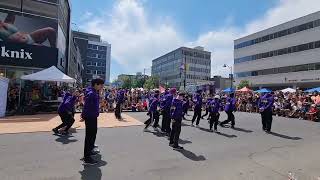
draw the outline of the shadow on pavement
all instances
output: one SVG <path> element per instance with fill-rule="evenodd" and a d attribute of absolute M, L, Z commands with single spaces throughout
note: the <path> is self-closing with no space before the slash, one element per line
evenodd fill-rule
<path fill-rule="evenodd" d="M 154 135 L 158 137 L 165 137 L 166 134 L 161 132 L 162 131 L 157 130 L 153 131 L 147 130 L 148 131 L 144 131 L 144 132 L 153 134 Z"/>
<path fill-rule="evenodd" d="M 210 130 L 205 128 L 199 127 L 198 129 L 202 130 L 203 131 L 212 133 Z"/>
<path fill-rule="evenodd" d="M 58 138 L 54 140 L 63 144 L 67 144 L 79 141 L 76 139 L 68 139 L 73 137 L 75 136 L 67 135 L 66 136 L 60 135 L 55 135 L 59 137 Z"/>
<path fill-rule="evenodd" d="M 179 144 L 191 144 L 192 142 L 188 140 L 185 140 L 179 139 Z"/>
<path fill-rule="evenodd" d="M 188 150 L 184 149 L 185 150 L 177 150 L 175 151 L 179 152 L 187 158 L 193 161 L 204 161 L 207 159 L 202 155 L 200 155 L 198 156 L 192 152 Z"/>
<path fill-rule="evenodd" d="M 237 127 L 234 127 L 233 130 L 234 130 L 247 133 L 252 133 L 253 131 L 241 128 Z"/>
<path fill-rule="evenodd" d="M 100 167 L 107 165 L 107 162 L 102 160 L 101 159 L 101 155 L 98 155 L 97 158 L 97 160 L 100 162 L 96 165 L 91 166 L 89 165 L 83 165 L 84 167 L 85 168 L 81 171 L 78 172 L 81 174 L 81 180 L 101 180 L 102 178 L 102 173 Z"/>
<path fill-rule="evenodd" d="M 225 137 L 232 138 L 238 137 L 235 135 L 231 135 L 220 132 L 215 133 L 217 134 Z M 208 129 L 199 127 L 200 130 L 207 132 L 214 133 Z"/>
<path fill-rule="evenodd" d="M 279 137 L 286 139 L 293 140 L 300 140 L 303 138 L 299 137 L 293 137 L 281 134 L 273 132 L 270 132 L 271 135 Z"/>
<path fill-rule="evenodd" d="M 231 135 L 220 132 L 215 133 L 218 135 L 219 135 L 229 138 L 235 138 L 238 136 L 234 135 Z"/>

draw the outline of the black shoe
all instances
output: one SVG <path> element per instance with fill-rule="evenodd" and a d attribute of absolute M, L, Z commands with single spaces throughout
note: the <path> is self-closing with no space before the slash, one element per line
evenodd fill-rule
<path fill-rule="evenodd" d="M 270 134 L 272 132 L 269 130 L 264 131 L 268 134 Z"/>
<path fill-rule="evenodd" d="M 213 130 L 211 129 L 208 131 L 213 132 Z"/>
<path fill-rule="evenodd" d="M 98 148 L 98 144 L 97 146 L 95 143 L 94 148 Z"/>
<path fill-rule="evenodd" d="M 235 128 L 234 125 L 231 125 L 231 128 L 234 129 Z"/>
<path fill-rule="evenodd" d="M 169 146 L 172 147 L 175 145 L 173 143 L 169 143 Z"/>
<path fill-rule="evenodd" d="M 184 148 L 180 146 L 174 146 L 173 149 L 176 150 L 183 150 Z"/>
<path fill-rule="evenodd" d="M 84 165 L 94 165 L 98 164 L 98 161 L 97 161 L 92 158 L 83 158 Z"/>
<path fill-rule="evenodd" d="M 99 154 L 100 152 L 101 151 L 92 150 L 90 154 L 91 156 L 95 156 Z"/>
<path fill-rule="evenodd" d="M 52 130 L 54 133 L 55 134 L 59 134 L 59 133 L 58 129 L 54 129 L 56 128 L 52 129 Z"/>

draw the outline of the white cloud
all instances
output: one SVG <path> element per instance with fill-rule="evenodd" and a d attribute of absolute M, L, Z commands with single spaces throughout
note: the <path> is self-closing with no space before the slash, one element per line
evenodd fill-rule
<path fill-rule="evenodd" d="M 106 13 L 100 16 L 99 15 L 94 17 L 90 20 L 81 25 L 81 29 L 85 30 L 90 33 L 100 34 L 103 39 L 111 43 L 112 47 L 112 58 L 124 66 L 124 71 L 131 73 L 144 70 L 143 69 L 151 66 L 151 60 L 156 57 L 181 45 L 183 41 L 176 29 L 171 23 L 163 18 L 161 22 L 154 19 L 150 19 L 146 13 L 140 1 L 132 0 L 120 0 L 122 1 L 117 1 L 109 15 Z"/>
<path fill-rule="evenodd" d="M 278 4 L 273 8 L 269 9 L 264 15 L 264 16 L 253 21 L 246 25 L 245 32 L 245 34 L 248 34 L 263 30 L 263 29 L 271 27 L 295 19 L 320 10 L 320 1 L 318 0 L 279 0 Z"/>
<path fill-rule="evenodd" d="M 224 64 L 233 64 L 233 40 L 245 35 L 259 31 L 311 13 L 320 10 L 320 0 L 279 0 L 275 7 L 271 8 L 262 17 L 257 17 L 254 21 L 250 22 L 242 27 L 235 27 L 231 25 L 232 17 L 226 17 L 225 23 L 224 27 L 215 28 L 211 31 L 201 34 L 193 40 L 188 39 L 181 34 L 168 17 L 158 17 L 154 20 L 146 12 L 143 6 L 144 1 L 134 0 L 120 0 L 116 2 L 111 10 L 106 9 L 106 13 L 95 15 L 87 13 L 84 16 L 90 15 L 90 21 L 86 21 L 79 27 L 90 33 L 100 34 L 102 38 L 112 44 L 112 58 L 124 66 L 123 72 L 133 73 L 138 71 L 142 71 L 144 67 L 150 67 L 152 59 L 183 45 L 192 46 L 203 46 L 208 50 L 212 52 L 212 75 L 227 75 L 229 70 L 221 67 Z"/>

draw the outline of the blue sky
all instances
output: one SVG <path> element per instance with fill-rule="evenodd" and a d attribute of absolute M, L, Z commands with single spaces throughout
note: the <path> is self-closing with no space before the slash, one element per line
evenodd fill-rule
<path fill-rule="evenodd" d="M 319 0 L 210 0 L 103 0 L 92 0 L 88 1 L 78 0 L 72 0 L 72 22 L 78 24 L 73 26 L 74 29 L 102 35 L 103 40 L 107 41 L 112 44 L 111 76 L 111 80 L 121 73 L 129 73 L 142 72 L 144 68 L 150 68 L 145 72 L 150 73 L 151 60 L 163 54 L 180 46 L 204 46 L 206 50 L 212 51 L 212 75 L 226 75 L 229 70 L 222 68 L 222 64 L 227 63 L 231 65 L 233 61 L 233 40 L 243 36 L 287 21 L 320 10 L 320 5 Z"/>

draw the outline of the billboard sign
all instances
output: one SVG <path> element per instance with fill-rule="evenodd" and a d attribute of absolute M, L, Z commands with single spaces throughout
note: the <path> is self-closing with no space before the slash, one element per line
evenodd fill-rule
<path fill-rule="evenodd" d="M 58 24 L 56 20 L 45 18 L 26 16 L 19 14 L 4 11 L 0 11 L 0 65 L 22 66 L 27 67 L 32 67 L 45 68 L 50 67 L 53 65 L 57 66 L 58 62 L 57 35 L 58 31 Z"/>
<path fill-rule="evenodd" d="M 52 66 L 53 65 L 57 65 L 58 61 L 57 62 L 58 52 L 57 48 L 50 48 L 42 46 L 29 45 L 25 44 L 21 44 L 11 43 L 0 41 L 0 65 L 20 66 L 24 67 L 28 67 L 47 68 Z"/>

